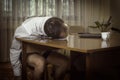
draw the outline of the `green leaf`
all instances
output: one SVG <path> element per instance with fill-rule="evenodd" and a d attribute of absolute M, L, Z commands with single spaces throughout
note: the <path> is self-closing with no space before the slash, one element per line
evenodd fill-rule
<path fill-rule="evenodd" d="M 96 21 L 95 23 L 99 28 L 101 25 L 99 21 Z"/>

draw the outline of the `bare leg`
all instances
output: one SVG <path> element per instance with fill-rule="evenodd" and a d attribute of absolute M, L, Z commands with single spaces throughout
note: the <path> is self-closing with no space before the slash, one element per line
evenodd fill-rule
<path fill-rule="evenodd" d="M 34 76 L 34 80 L 40 80 L 41 76 L 42 72 L 43 74 L 45 63 L 45 61 L 43 57 L 37 54 L 30 54 L 28 57 L 27 61 L 29 66 L 33 67 L 34 69 L 34 74 L 33 72 Z"/>
<path fill-rule="evenodd" d="M 64 80 L 60 78 L 62 78 L 62 76 L 68 68 L 69 66 L 69 59 L 65 56 L 57 52 L 52 52 L 54 53 L 50 53 L 50 54 L 47 58 L 47 62 L 53 64 L 55 67 L 55 79 L 58 80 Z"/>

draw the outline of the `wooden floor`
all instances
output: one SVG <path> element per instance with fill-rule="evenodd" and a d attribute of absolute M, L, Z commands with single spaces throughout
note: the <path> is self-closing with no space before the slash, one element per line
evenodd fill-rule
<path fill-rule="evenodd" d="M 11 65 L 9 62 L 0 62 L 0 80 L 14 80 L 13 77 L 13 73 Z"/>
<path fill-rule="evenodd" d="M 14 76 L 13 76 L 13 70 L 12 70 L 11 64 L 9 62 L 0 62 L 0 80 L 14 80 Z M 64 80 L 69 80 L 68 76 L 66 76 Z M 50 77 L 49 77 L 50 75 L 47 76 L 49 77 L 49 80 L 53 80 L 53 79 L 50 79 Z M 49 69 L 48 72 L 51 72 L 49 67 Z M 49 73 L 50 74 L 50 73 Z"/>

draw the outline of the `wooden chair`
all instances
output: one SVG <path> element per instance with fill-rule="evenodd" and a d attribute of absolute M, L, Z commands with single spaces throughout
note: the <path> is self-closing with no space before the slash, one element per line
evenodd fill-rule
<path fill-rule="evenodd" d="M 0 80 L 14 80 L 14 77 L 12 67 L 10 63 L 11 62 L 0 62 Z"/>
<path fill-rule="evenodd" d="M 54 73 L 54 66 L 52 64 L 48 63 L 45 65 L 45 69 L 43 75 L 43 79 L 41 80 L 55 80 Z M 23 72 L 27 74 L 26 77 L 27 75 L 27 80 L 33 80 L 33 68 L 32 68 L 25 64 L 26 63 L 25 60 L 26 61 L 25 57 L 26 59 L 25 55 L 25 53 L 23 57 L 24 57 L 24 60 L 22 60 L 22 62 L 25 66 L 23 67 L 27 69 L 23 69 L 25 70 Z M 29 54 L 28 52 L 27 54 Z M 66 78 L 65 80 L 67 80 Z M 24 62 L 25 62 L 25 63 L 24 64 Z"/>

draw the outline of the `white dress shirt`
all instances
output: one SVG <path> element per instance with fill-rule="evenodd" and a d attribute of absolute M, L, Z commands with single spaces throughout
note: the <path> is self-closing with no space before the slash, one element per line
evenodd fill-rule
<path fill-rule="evenodd" d="M 21 42 L 17 40 L 16 41 L 16 37 L 23 37 L 36 36 L 45 35 L 46 37 L 46 33 L 44 31 L 44 26 L 46 21 L 50 18 L 52 17 L 33 17 L 28 19 L 27 19 L 21 24 L 22 25 L 18 27 L 15 32 L 14 35 L 12 43 L 10 50 L 10 60 L 13 67 L 14 75 L 17 76 L 21 76 L 21 70 L 20 66 L 21 68 L 20 58 L 20 54 L 22 51 L 21 46 Z"/>

